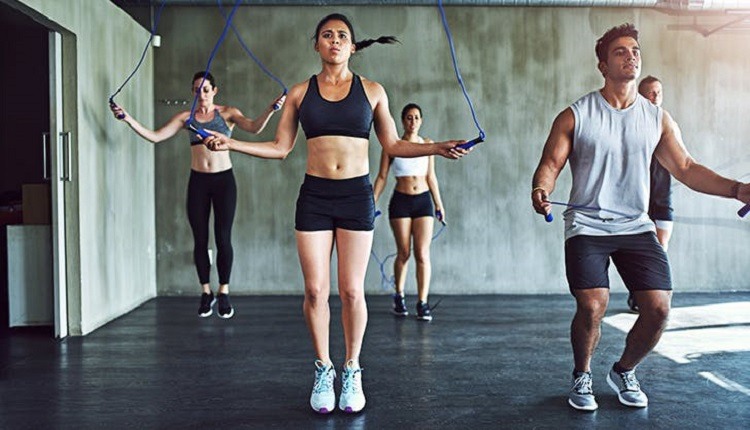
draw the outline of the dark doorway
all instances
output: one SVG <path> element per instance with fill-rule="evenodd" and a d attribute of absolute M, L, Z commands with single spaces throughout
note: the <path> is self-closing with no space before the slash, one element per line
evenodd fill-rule
<path fill-rule="evenodd" d="M 0 37 L 6 42 L 0 45 L 0 56 L 3 60 L 3 65 L 0 69 L 0 83 L 2 90 L 0 101 L 0 184 L 0 335 L 7 335 L 9 331 L 8 296 L 8 266 L 7 225 L 23 223 L 22 208 L 22 188 L 28 184 L 46 184 L 42 134 L 50 128 L 49 51 L 49 30 L 11 7 L 0 3 Z"/>

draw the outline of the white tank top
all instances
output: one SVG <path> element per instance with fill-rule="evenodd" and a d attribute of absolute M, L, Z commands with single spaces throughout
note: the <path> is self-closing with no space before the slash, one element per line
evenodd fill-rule
<path fill-rule="evenodd" d="M 429 159 L 426 155 L 422 157 L 406 158 L 394 157 L 391 165 L 391 169 L 395 177 L 414 176 L 426 176 L 428 171 Z"/>
<path fill-rule="evenodd" d="M 575 119 L 572 151 L 569 158 L 572 175 L 572 184 L 569 205 L 596 207 L 610 211 L 570 207 L 564 213 L 566 239 L 578 235 L 592 235 L 596 236 L 636 234 L 654 230 L 654 225 L 647 215 L 650 189 L 650 166 L 653 153 L 660 139 L 662 110 L 640 95 L 636 96 L 635 103 L 624 109 L 614 109 L 604 98 L 598 90 L 582 97 L 571 106 Z"/>

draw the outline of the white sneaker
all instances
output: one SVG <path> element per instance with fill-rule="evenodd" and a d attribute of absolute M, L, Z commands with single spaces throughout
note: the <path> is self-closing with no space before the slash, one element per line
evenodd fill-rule
<path fill-rule="evenodd" d="M 620 373 L 615 371 L 614 367 L 607 373 L 607 383 L 618 395 L 619 400 L 623 405 L 642 408 L 648 406 L 648 399 L 646 394 L 642 391 L 638 380 L 635 375 L 635 369 Z"/>
<path fill-rule="evenodd" d="M 360 412 L 364 408 L 366 401 L 362 388 L 361 376 L 362 370 L 359 366 L 355 367 L 354 360 L 349 360 L 345 365 L 342 374 L 342 389 L 338 407 L 343 411 L 350 413 Z"/>
<path fill-rule="evenodd" d="M 573 384 L 568 395 L 568 402 L 570 406 L 578 410 L 587 411 L 592 411 L 597 410 L 598 406 L 593 393 L 591 372 L 573 372 Z"/>
<path fill-rule="evenodd" d="M 334 381 L 336 373 L 332 364 L 325 364 L 320 360 L 316 360 L 315 363 L 316 368 L 314 385 L 310 399 L 310 404 L 313 410 L 319 413 L 324 414 L 332 412 L 335 407 Z"/>

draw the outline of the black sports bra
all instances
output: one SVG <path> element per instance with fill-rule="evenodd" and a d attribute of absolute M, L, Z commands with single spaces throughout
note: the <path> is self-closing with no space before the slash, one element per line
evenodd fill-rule
<path fill-rule="evenodd" d="M 349 92 L 345 98 L 339 101 L 333 102 L 323 99 L 320 94 L 316 76 L 314 74 L 310 79 L 307 91 L 300 105 L 299 114 L 299 120 L 307 139 L 322 136 L 345 136 L 369 139 L 371 126 L 373 121 L 373 112 L 359 76 L 354 74 Z"/>

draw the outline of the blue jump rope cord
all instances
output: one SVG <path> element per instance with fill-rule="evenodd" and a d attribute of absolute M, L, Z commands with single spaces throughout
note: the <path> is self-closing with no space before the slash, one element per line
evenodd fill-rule
<path fill-rule="evenodd" d="M 452 36 L 442 4 L 442 0 L 438 0 L 438 4 L 444 29 L 447 37 L 450 49 L 453 65 L 457 79 L 471 112 L 473 120 L 479 133 L 480 138 L 484 139 L 485 133 L 481 127 L 478 120 L 475 109 L 466 89 L 461 75 L 459 69 L 456 57 L 454 45 Z"/>
<path fill-rule="evenodd" d="M 599 211 L 606 212 L 622 216 L 628 218 L 634 218 L 634 216 L 630 214 L 627 214 L 620 212 L 599 207 L 593 206 L 589 206 L 573 204 L 553 201 L 549 201 L 549 203 L 554 205 L 563 206 L 574 209 L 582 209 L 594 211 Z"/>
<path fill-rule="evenodd" d="M 239 5 L 242 0 L 237 0 L 234 5 L 229 15 L 226 19 L 226 23 L 220 36 L 211 52 L 205 69 L 206 74 L 209 73 L 211 64 L 220 46 L 223 42 L 229 29 L 234 15 Z M 206 79 L 205 74 L 195 95 L 192 105 L 188 122 L 192 122 L 196 106 L 199 96 Z"/>
<path fill-rule="evenodd" d="M 237 30 L 233 24 L 229 24 L 236 37 L 239 42 L 245 51 L 251 58 L 261 69 L 264 73 L 278 83 L 282 87 L 284 95 L 288 93 L 288 89 L 281 80 L 268 70 L 265 66 L 254 54 L 247 46 Z M 226 16 L 223 9 L 221 5 L 221 0 L 217 0 L 218 7 L 223 17 L 226 19 Z"/>
<path fill-rule="evenodd" d="M 143 62 L 146 54 L 151 44 L 157 28 L 162 10 L 165 4 L 166 0 L 162 0 L 158 10 L 155 17 L 154 23 L 151 29 L 151 33 L 148 41 L 145 46 L 139 61 L 134 69 L 131 73 L 122 84 L 116 91 L 115 93 L 111 95 L 109 99 L 113 100 L 115 96 L 117 96 L 139 69 Z"/>

